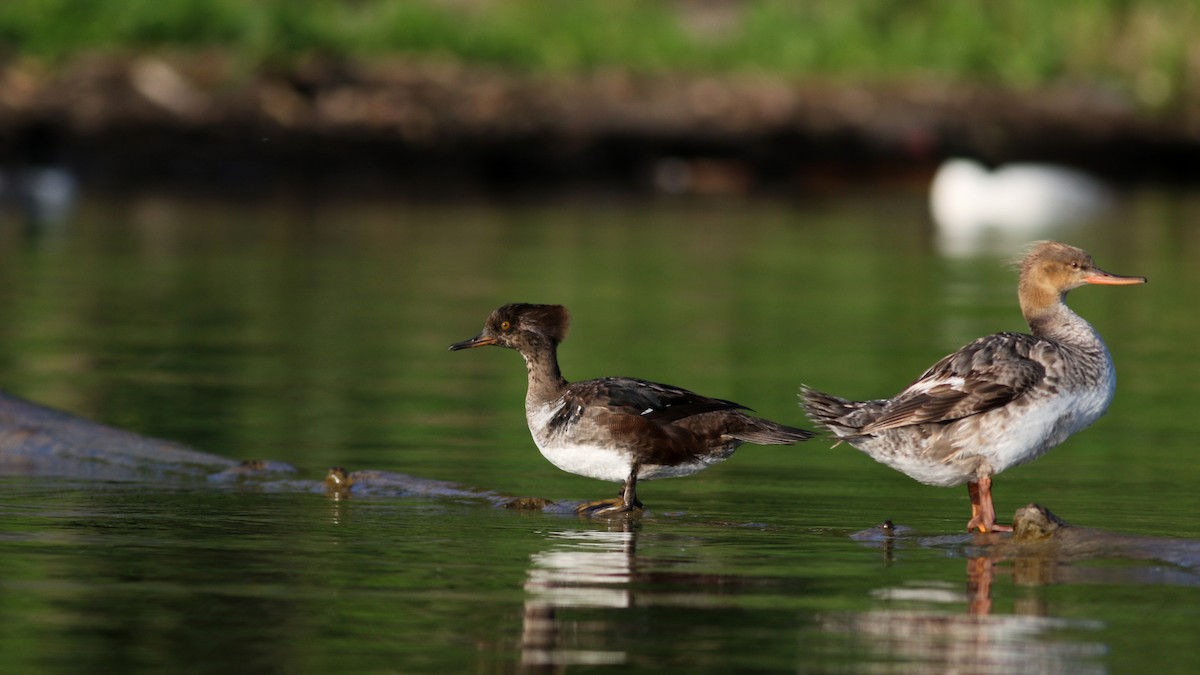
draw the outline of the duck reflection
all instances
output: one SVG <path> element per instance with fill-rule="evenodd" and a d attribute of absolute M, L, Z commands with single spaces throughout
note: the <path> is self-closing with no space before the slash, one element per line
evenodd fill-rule
<path fill-rule="evenodd" d="M 626 659 L 626 652 L 582 646 L 588 631 L 560 619 L 559 610 L 566 608 L 627 608 L 632 602 L 631 580 L 634 571 L 637 519 L 623 519 L 612 524 L 610 530 L 557 531 L 549 534 L 550 547 L 531 555 L 531 563 L 524 586 L 527 596 L 524 606 L 523 632 L 521 641 L 522 665 L 526 667 L 553 667 L 571 665 L 623 664 Z"/>
<path fill-rule="evenodd" d="M 740 610 L 750 598 L 783 598 L 805 585 L 793 578 L 761 574 L 748 575 L 728 566 L 728 550 L 704 535 L 660 531 L 643 532 L 640 518 L 627 518 L 601 525 L 596 523 L 548 532 L 543 549 L 530 555 L 524 586 L 521 664 L 525 672 L 558 672 L 574 666 L 617 665 L 637 668 L 639 664 L 667 662 L 708 663 L 728 655 L 712 653 L 715 632 L 727 637 L 734 631 L 786 630 L 778 625 L 747 627 L 748 615 Z M 748 525 L 738 533 L 754 532 L 758 527 Z"/>
<path fill-rule="evenodd" d="M 958 604 L 968 600 L 966 596 L 937 585 L 890 589 L 876 596 L 888 607 L 867 612 L 830 616 L 825 623 L 826 630 L 850 637 L 859 658 L 878 663 L 885 672 L 963 672 L 967 673 L 1038 672 L 1100 673 L 1105 671 L 1101 658 L 1107 651 L 1103 643 L 1068 636 L 1060 631 L 1071 631 L 1074 636 L 1081 629 L 1099 629 L 1099 623 L 1048 617 L 1039 614 L 1040 608 L 1016 608 L 1012 614 L 995 614 L 972 597 L 968 614 L 958 614 L 946 611 L 946 603 Z"/>
<path fill-rule="evenodd" d="M 887 523 L 852 537 L 880 549 L 889 566 L 906 546 L 944 549 L 951 555 L 965 557 L 966 585 L 927 582 L 877 589 L 871 595 L 884 606 L 871 611 L 827 617 L 825 628 L 864 641 L 867 650 L 897 666 L 888 672 L 925 671 L 932 668 L 962 672 L 1103 672 L 1104 644 L 1077 638 L 1079 630 L 1099 630 L 1101 623 L 1053 617 L 1041 596 L 1031 594 L 1013 601 L 1011 614 L 994 611 L 992 590 L 998 579 L 1010 578 L 1014 585 L 1032 587 L 1059 584 L 1145 584 L 1200 585 L 1200 541 L 1137 536 L 1069 525 L 1040 505 L 1031 504 L 1015 512 L 1013 534 L 978 534 L 915 538 L 909 529 Z M 1076 564 L 1083 560 L 1122 559 L 1136 564 L 1095 566 Z M 949 607 L 966 607 L 966 613 L 948 611 Z"/>

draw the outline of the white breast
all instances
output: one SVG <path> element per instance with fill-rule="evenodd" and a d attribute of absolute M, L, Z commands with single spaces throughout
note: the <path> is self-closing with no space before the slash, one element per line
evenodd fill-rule
<path fill-rule="evenodd" d="M 629 450 L 611 445 L 601 445 L 590 443 L 578 443 L 570 440 L 570 433 L 551 434 L 547 432 L 549 421 L 562 410 L 565 402 L 561 399 L 547 405 L 537 406 L 527 406 L 527 422 L 534 441 L 542 455 L 556 467 L 569 473 L 612 482 L 624 482 L 629 476 L 632 469 L 632 456 Z M 639 468 L 638 479 L 643 480 L 682 476 L 693 474 L 726 457 L 727 455 L 712 458 L 712 462 L 696 461 L 674 466 L 644 465 Z"/>
<path fill-rule="evenodd" d="M 625 482 L 631 470 L 631 462 L 627 455 L 611 448 L 589 444 L 578 444 L 564 438 L 567 434 L 551 434 L 547 431 L 550 420 L 563 409 L 566 401 L 559 399 L 545 405 L 527 405 L 527 423 L 534 441 L 542 455 L 556 467 L 569 473 L 612 482 Z"/>

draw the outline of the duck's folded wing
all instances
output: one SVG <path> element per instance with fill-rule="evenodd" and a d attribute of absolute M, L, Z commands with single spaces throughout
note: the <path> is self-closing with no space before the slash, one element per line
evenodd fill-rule
<path fill-rule="evenodd" d="M 571 388 L 587 389 L 591 401 L 602 401 L 613 412 L 633 414 L 661 424 L 712 411 L 736 409 L 746 409 L 746 407 L 731 401 L 703 396 L 682 388 L 632 378 L 610 377 L 574 384 Z"/>
<path fill-rule="evenodd" d="M 546 427 L 552 434 L 569 432 L 573 442 L 607 447 L 629 453 L 632 460 L 639 464 L 674 465 L 695 459 L 708 448 L 701 437 L 688 428 L 667 422 L 672 419 L 680 419 L 708 411 L 741 407 L 734 403 L 706 398 L 685 390 L 629 378 L 606 378 L 571 384 L 563 396 L 561 403 L 547 421 Z"/>
<path fill-rule="evenodd" d="M 1046 376 L 1045 351 L 1053 347 L 1050 343 L 1028 335 L 1013 333 L 1003 333 L 980 338 L 936 363 L 903 391 L 889 401 L 876 419 L 861 429 L 865 435 L 910 425 L 948 422 L 989 411 L 1012 402 L 1043 381 Z"/>

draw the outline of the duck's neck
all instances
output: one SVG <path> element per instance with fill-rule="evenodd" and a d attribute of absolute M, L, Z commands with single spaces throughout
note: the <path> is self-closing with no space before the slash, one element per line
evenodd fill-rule
<path fill-rule="evenodd" d="M 549 340 L 531 346 L 520 351 L 526 362 L 528 377 L 528 389 L 526 401 L 527 407 L 535 407 L 546 404 L 558 398 L 569 383 L 562 376 L 557 360 L 557 343 Z"/>
<path fill-rule="evenodd" d="M 1074 346 L 1088 351 L 1104 350 L 1104 343 L 1092 326 L 1068 307 L 1065 303 L 1065 292 L 1044 288 L 1029 288 L 1022 284 L 1020 295 L 1021 310 L 1034 336 L 1053 340 L 1057 342 Z"/>

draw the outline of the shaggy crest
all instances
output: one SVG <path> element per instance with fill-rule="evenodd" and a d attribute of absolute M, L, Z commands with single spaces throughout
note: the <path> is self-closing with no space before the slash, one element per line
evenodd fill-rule
<path fill-rule="evenodd" d="M 565 338 L 569 327 L 570 319 L 567 309 L 561 305 L 518 303 L 506 304 L 494 311 L 487 324 L 495 333 L 507 332 L 501 327 L 506 320 L 510 325 L 509 330 L 521 330 L 540 333 L 550 338 L 556 343 L 561 343 Z"/>

